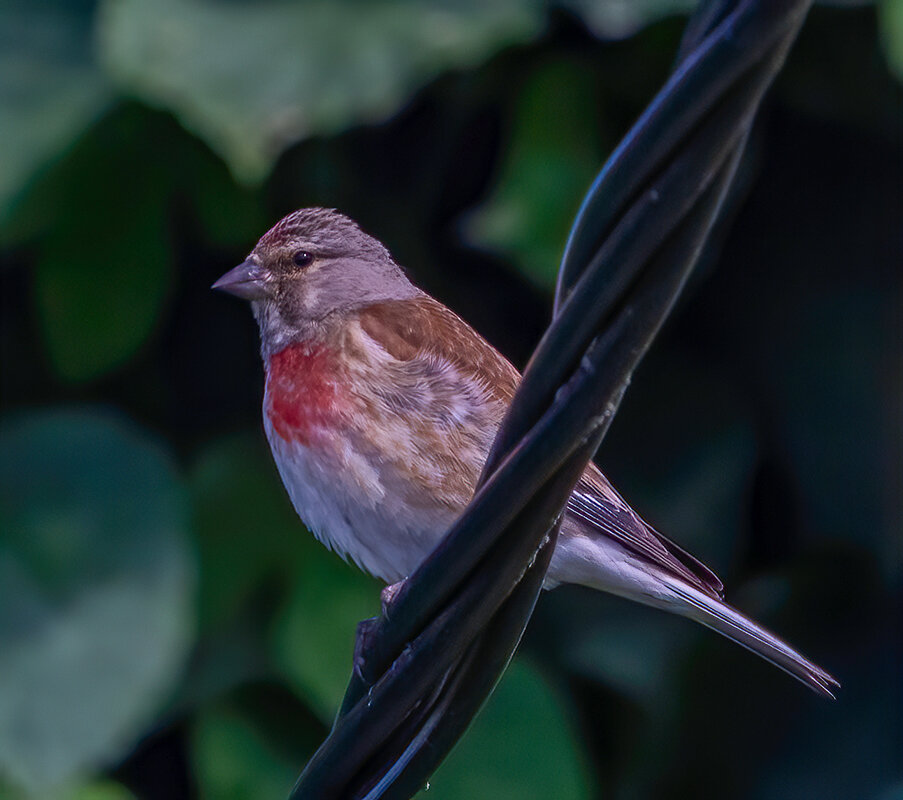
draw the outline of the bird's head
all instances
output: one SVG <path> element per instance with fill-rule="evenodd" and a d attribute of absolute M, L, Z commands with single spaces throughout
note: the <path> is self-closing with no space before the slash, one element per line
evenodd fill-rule
<path fill-rule="evenodd" d="M 212 287 L 249 300 L 259 323 L 266 348 L 268 338 L 278 340 L 271 344 L 282 344 L 299 331 L 314 326 L 328 315 L 380 301 L 412 297 L 420 293 L 408 280 L 381 242 L 362 231 L 352 219 L 332 209 L 306 208 L 295 212 L 283 218 L 260 239 L 245 261 L 221 277 Z"/>

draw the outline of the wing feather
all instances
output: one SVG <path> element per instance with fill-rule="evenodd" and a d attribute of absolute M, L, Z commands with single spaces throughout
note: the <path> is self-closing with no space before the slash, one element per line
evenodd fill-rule
<path fill-rule="evenodd" d="M 445 306 L 425 294 L 413 299 L 373 303 L 360 310 L 358 317 L 362 328 L 369 337 L 379 343 L 392 357 L 400 361 L 410 361 L 432 357 L 453 365 L 460 371 L 473 379 L 499 402 L 510 403 L 520 379 L 518 370 L 469 325 Z"/>
<path fill-rule="evenodd" d="M 450 364 L 462 375 L 466 376 L 503 407 L 493 416 L 492 430 L 483 433 L 494 435 L 503 408 L 510 404 L 520 379 L 518 371 L 496 350 L 464 321 L 444 306 L 426 295 L 412 299 L 375 303 L 361 310 L 358 317 L 363 331 L 395 359 L 401 362 L 423 364 L 434 358 L 439 364 Z M 602 473 L 591 463 L 581 478 L 567 506 L 567 513 L 580 523 L 585 532 L 609 537 L 634 554 L 712 596 L 721 597 L 723 590 L 721 582 L 715 574 L 691 555 L 646 524 L 617 493 Z M 479 470 L 478 464 L 470 470 L 470 480 L 475 483 Z M 435 402 L 436 392 L 425 396 L 424 403 Z M 492 436 L 483 439 L 487 451 Z M 435 410 L 423 408 L 422 413 L 435 414 Z M 485 417 L 482 424 L 490 425 Z M 412 393 L 406 390 L 409 401 Z"/>
<path fill-rule="evenodd" d="M 723 595 L 723 584 L 715 573 L 676 544 L 646 524 L 621 497 L 595 465 L 590 464 L 580 480 L 568 503 L 567 513 L 588 527 L 610 537 L 630 551 L 652 562 L 660 568 L 687 581 L 693 586 L 720 599 Z"/>

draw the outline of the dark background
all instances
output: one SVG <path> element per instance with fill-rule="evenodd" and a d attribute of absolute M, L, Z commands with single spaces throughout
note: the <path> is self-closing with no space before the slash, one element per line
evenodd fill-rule
<path fill-rule="evenodd" d="M 571 219 L 593 174 L 667 76 L 685 20 L 670 3 L 403 3 L 83 2 L 5 2 L 0 20 L 0 356 L 0 798 L 280 798 L 326 731 L 347 678 L 355 622 L 377 611 L 379 587 L 315 543 L 294 516 L 269 458 L 259 422 L 262 381 L 255 327 L 245 304 L 209 291 L 210 283 L 241 259 L 277 218 L 304 205 L 338 206 L 385 242 L 410 274 L 522 367 L 547 322 L 557 262 Z M 731 602 L 774 629 L 841 680 L 837 702 L 827 702 L 733 644 L 688 622 L 568 586 L 542 597 L 516 662 L 471 731 L 431 783 L 436 798 L 903 798 L 903 693 L 901 689 L 901 457 L 903 382 L 903 4 L 892 2 L 815 8 L 763 108 L 726 213 L 681 302 L 638 372 L 597 460 L 637 510 L 721 574 Z"/>

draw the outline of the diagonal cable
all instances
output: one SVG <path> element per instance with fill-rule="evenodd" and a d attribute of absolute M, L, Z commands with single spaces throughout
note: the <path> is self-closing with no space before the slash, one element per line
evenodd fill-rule
<path fill-rule="evenodd" d="M 485 467 L 483 484 L 436 551 L 408 579 L 384 615 L 361 628 L 355 666 L 342 708 L 331 733 L 306 767 L 291 798 L 403 798 L 415 793 L 462 733 L 508 663 L 534 606 L 557 535 L 557 521 L 571 490 L 608 427 L 634 369 L 674 303 L 704 243 L 731 180 L 761 97 L 780 67 L 810 4 L 804 0 L 716 0 L 702 4 L 688 25 L 674 73 L 603 168 L 584 201 L 567 244 L 559 277 L 555 319 L 533 356 Z"/>

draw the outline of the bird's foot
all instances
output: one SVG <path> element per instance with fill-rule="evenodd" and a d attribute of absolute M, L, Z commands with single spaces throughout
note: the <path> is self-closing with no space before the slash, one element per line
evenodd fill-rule
<path fill-rule="evenodd" d="M 388 617 L 393 601 L 404 584 L 404 579 L 383 588 L 380 594 L 381 602 L 381 616 L 367 619 L 360 622 L 357 627 L 353 659 L 353 667 L 356 673 L 364 680 L 368 680 L 366 667 L 373 642 L 376 636 L 383 618 Z"/>
<path fill-rule="evenodd" d="M 365 682 L 370 683 L 367 667 L 369 653 L 380 622 L 380 617 L 366 619 L 358 623 L 353 654 L 353 670 Z"/>
<path fill-rule="evenodd" d="M 388 617 L 393 601 L 405 584 L 405 579 L 402 580 L 383 588 L 380 594 L 381 602 L 381 609 L 383 617 Z"/>

